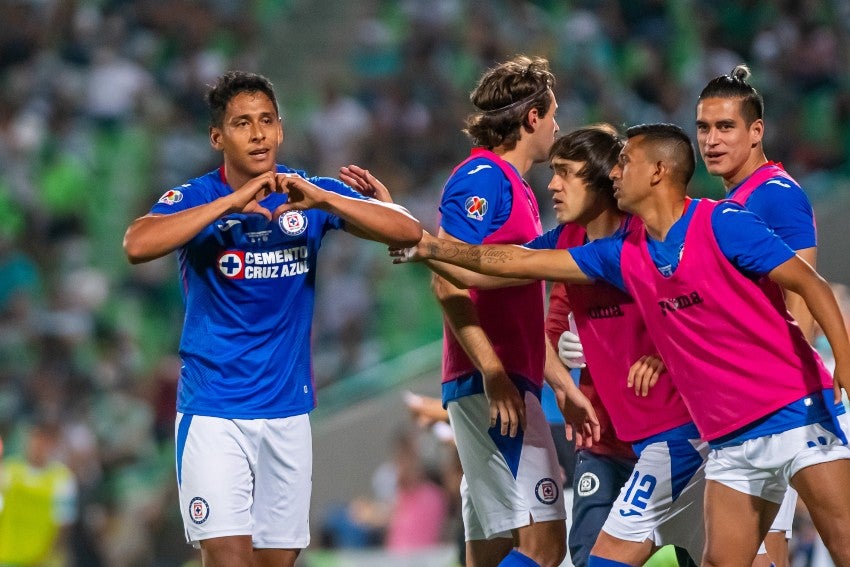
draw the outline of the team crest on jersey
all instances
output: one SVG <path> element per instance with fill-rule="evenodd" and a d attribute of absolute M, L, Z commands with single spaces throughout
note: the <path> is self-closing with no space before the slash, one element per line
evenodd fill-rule
<path fill-rule="evenodd" d="M 558 484 L 552 479 L 547 477 L 540 480 L 535 487 L 535 494 L 538 500 L 542 503 L 548 505 L 554 504 L 558 500 L 559 492 Z"/>
<path fill-rule="evenodd" d="M 296 236 L 301 234 L 306 230 L 308 222 L 307 217 L 300 211 L 288 211 L 279 217 L 278 222 L 280 227 L 283 232 L 291 236 Z"/>
<path fill-rule="evenodd" d="M 174 189 L 172 189 L 163 194 L 158 201 L 158 203 L 164 203 L 162 204 L 172 205 L 179 202 L 183 200 L 183 195 L 181 191 Z"/>
<path fill-rule="evenodd" d="M 208 519 L 210 511 L 209 505 L 206 500 L 200 497 L 194 497 L 189 504 L 189 513 L 190 517 L 195 524 L 202 524 Z"/>
<path fill-rule="evenodd" d="M 578 485 L 578 495 L 581 497 L 589 496 L 597 492 L 600 487 L 600 482 L 598 477 L 593 472 L 586 472 L 579 478 Z"/>
<path fill-rule="evenodd" d="M 239 250 L 229 250 L 224 252 L 218 257 L 217 264 L 220 271 L 227 279 L 243 279 L 245 264 L 244 252 Z"/>
<path fill-rule="evenodd" d="M 475 220 L 481 221 L 486 213 L 488 208 L 488 203 L 486 199 L 476 196 L 470 196 L 465 202 L 465 208 L 467 213 L 467 217 L 471 218 Z"/>

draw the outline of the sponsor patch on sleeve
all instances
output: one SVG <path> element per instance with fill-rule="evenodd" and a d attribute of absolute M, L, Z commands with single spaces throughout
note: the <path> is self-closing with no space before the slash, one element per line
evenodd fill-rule
<path fill-rule="evenodd" d="M 183 200 L 183 195 L 181 191 L 174 189 L 172 189 L 163 194 L 158 201 L 158 203 L 164 203 L 162 204 L 172 205 L 179 202 Z"/>
<path fill-rule="evenodd" d="M 488 203 L 486 199 L 476 196 L 470 196 L 465 202 L 465 206 L 467 217 L 479 221 L 483 220 L 488 208 Z"/>

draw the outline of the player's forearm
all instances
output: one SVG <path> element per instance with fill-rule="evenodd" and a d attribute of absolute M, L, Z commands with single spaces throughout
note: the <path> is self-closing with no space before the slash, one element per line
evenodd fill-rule
<path fill-rule="evenodd" d="M 435 274 L 432 279 L 432 289 L 441 307 L 445 319 L 451 331 L 475 367 L 485 375 L 496 373 L 502 371 L 502 365 L 490 341 L 481 325 L 468 291 L 458 288 L 439 276 Z"/>
<path fill-rule="evenodd" d="M 821 328 L 831 347 L 837 364 L 845 365 L 850 364 L 850 343 L 844 321 L 843 315 L 829 283 L 825 280 L 808 264 L 796 256 L 770 272 L 769 276 L 784 288 L 801 296 L 813 318 Z"/>
<path fill-rule="evenodd" d="M 230 211 L 230 205 L 224 198 L 170 215 L 146 215 L 135 220 L 126 231 L 123 242 L 123 246 L 129 261 L 134 264 L 145 262 L 164 256 L 188 242 L 207 226 Z"/>
<path fill-rule="evenodd" d="M 523 279 L 565 281 L 575 283 L 583 283 L 589 281 L 579 268 L 568 251 L 562 250 L 532 250 L 516 245 L 472 245 L 442 238 L 430 238 L 424 246 L 420 246 L 420 253 L 424 259 L 443 261 L 486 275 Z"/>
<path fill-rule="evenodd" d="M 322 204 L 321 208 L 346 220 L 346 230 L 358 236 L 381 242 L 393 247 L 402 248 L 411 246 L 417 243 L 422 237 L 422 228 L 418 220 L 413 217 L 404 207 L 391 203 L 384 203 L 374 200 L 366 201 L 328 192 L 326 201 Z"/>
<path fill-rule="evenodd" d="M 787 309 L 797 322 L 806 338 L 810 342 L 813 340 L 816 324 L 803 298 L 798 294 L 786 290 L 785 300 Z M 808 249 L 796 250 L 797 255 L 812 267 L 816 269 L 817 250 L 816 246 Z"/>
<path fill-rule="evenodd" d="M 482 274 L 444 262 L 433 260 L 426 260 L 425 263 L 428 268 L 460 289 L 474 288 L 483 289 L 492 289 L 522 285 L 529 283 L 534 280 L 510 278 L 506 278 L 495 276 L 489 276 Z"/>
<path fill-rule="evenodd" d="M 836 363 L 844 365 L 850 364 L 850 342 L 842 313 L 830 286 L 824 279 L 818 278 L 818 285 L 803 295 L 809 310 L 823 331 L 831 347 Z"/>
<path fill-rule="evenodd" d="M 565 395 L 572 394 L 578 388 L 573 381 L 572 377 L 559 358 L 557 352 L 547 337 L 546 342 L 546 356 L 544 370 L 544 379 L 556 393 L 560 392 Z"/>

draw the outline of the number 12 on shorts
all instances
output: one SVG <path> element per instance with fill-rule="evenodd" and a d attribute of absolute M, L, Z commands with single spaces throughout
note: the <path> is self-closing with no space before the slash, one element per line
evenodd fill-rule
<path fill-rule="evenodd" d="M 620 516 L 626 517 L 635 515 L 640 516 L 642 511 L 646 509 L 649 499 L 657 484 L 657 479 L 652 475 L 647 474 L 642 476 L 639 471 L 635 470 L 632 476 L 627 490 L 622 500 L 628 505 L 632 505 L 632 509 L 619 509 Z"/>

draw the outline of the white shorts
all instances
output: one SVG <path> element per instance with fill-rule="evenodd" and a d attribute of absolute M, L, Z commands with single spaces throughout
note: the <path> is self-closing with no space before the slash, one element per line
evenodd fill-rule
<path fill-rule="evenodd" d="M 811 424 L 783 432 L 748 440 L 738 445 L 711 450 L 706 468 L 706 478 L 723 484 L 742 493 L 759 497 L 778 504 L 782 502 L 791 478 L 802 469 L 813 465 L 843 459 L 850 459 L 850 447 L 844 445 L 836 435 L 819 424 Z"/>
<path fill-rule="evenodd" d="M 561 468 L 557 458 L 549 426 L 537 397 L 526 391 L 524 398 L 526 409 L 526 428 L 514 438 L 501 435 L 498 428 L 489 428 L 489 406 L 485 394 L 470 395 L 449 402 L 448 410 L 464 474 L 461 485 L 462 513 L 467 541 L 511 536 L 511 530 L 538 522 L 567 519 L 562 490 Z"/>
<path fill-rule="evenodd" d="M 276 419 L 230 419 L 178 414 L 176 420 L 177 475 L 180 507 L 188 542 L 197 545 L 202 540 L 224 536 L 251 535 L 254 548 L 304 549 L 310 542 L 308 521 L 312 482 L 312 446 L 310 420 L 308 414 Z"/>
<path fill-rule="evenodd" d="M 614 537 L 627 541 L 642 542 L 649 539 L 659 546 L 670 544 L 686 549 L 697 563 L 702 556 L 704 545 L 704 510 L 705 466 L 708 449 L 708 444 L 699 439 L 678 439 L 671 441 L 660 441 L 650 444 L 644 448 L 630 478 L 621 490 L 603 527 L 603 531 Z"/>
<path fill-rule="evenodd" d="M 796 491 L 789 484 L 779 510 L 769 531 L 772 532 L 784 532 L 786 539 L 791 539 L 793 532 L 793 521 L 796 510 L 796 506 L 798 495 Z"/>

